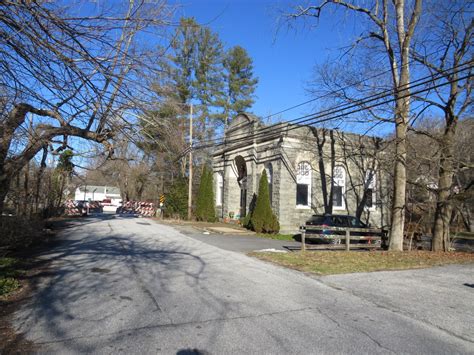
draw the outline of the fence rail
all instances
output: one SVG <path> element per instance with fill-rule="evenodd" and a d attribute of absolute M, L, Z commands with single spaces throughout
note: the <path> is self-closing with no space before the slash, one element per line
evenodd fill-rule
<path fill-rule="evenodd" d="M 372 228 L 358 228 L 332 227 L 320 225 L 300 225 L 301 239 L 301 251 L 310 250 L 314 250 L 333 249 L 340 250 L 344 249 L 348 251 L 359 248 L 381 248 L 383 230 Z M 344 245 L 338 243 L 336 244 L 320 244 L 316 246 L 307 247 L 306 242 L 307 232 L 309 237 L 327 240 L 335 241 L 344 239 L 345 241 Z M 362 241 L 367 241 L 367 243 L 350 244 L 351 240 Z M 351 233 L 364 233 L 364 235 L 351 235 Z M 336 233 L 327 234 L 328 231 Z M 338 233 L 344 232 L 344 234 L 336 234 Z"/>

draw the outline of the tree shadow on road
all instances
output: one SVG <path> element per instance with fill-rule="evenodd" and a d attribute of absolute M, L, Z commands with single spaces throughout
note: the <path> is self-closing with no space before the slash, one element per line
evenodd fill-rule
<path fill-rule="evenodd" d="M 40 258 L 50 260 L 50 268 L 35 276 L 32 280 L 38 292 L 16 315 L 16 326 L 39 346 L 59 345 L 74 352 L 91 352 L 106 348 L 112 349 L 126 337 L 142 330 L 173 324 L 168 304 L 163 307 L 161 300 L 180 295 L 181 290 L 175 290 L 177 279 L 184 278 L 185 291 L 206 307 L 212 307 L 220 318 L 225 318 L 228 300 L 222 300 L 211 291 L 199 283 L 207 265 L 200 256 L 183 247 L 179 240 L 158 243 L 156 235 L 144 236 L 135 234 L 133 230 L 116 230 L 110 216 L 82 221 L 73 228 L 65 230 L 62 242 L 51 250 L 43 252 Z M 219 328 L 209 339 L 218 339 Z M 198 318 L 200 310 L 196 309 L 192 317 Z M 106 225 L 96 222 L 107 221 Z"/>

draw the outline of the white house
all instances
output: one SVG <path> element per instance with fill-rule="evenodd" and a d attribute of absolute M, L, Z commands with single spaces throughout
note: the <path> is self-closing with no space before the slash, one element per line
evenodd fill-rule
<path fill-rule="evenodd" d="M 110 205 L 118 206 L 120 201 L 122 200 L 119 188 L 115 187 L 105 186 L 96 186 L 87 185 L 83 186 L 80 186 L 76 189 L 75 194 L 75 200 L 88 201 L 99 201 L 110 200 Z"/>

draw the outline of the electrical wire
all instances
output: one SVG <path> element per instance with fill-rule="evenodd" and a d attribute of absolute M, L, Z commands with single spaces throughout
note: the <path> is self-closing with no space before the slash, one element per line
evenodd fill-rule
<path fill-rule="evenodd" d="M 360 107 L 361 104 L 365 104 L 389 96 L 388 93 L 384 95 L 378 95 L 365 100 L 363 99 L 358 101 L 357 104 L 352 104 L 342 110 L 340 109 L 329 113 L 305 115 L 298 120 L 298 122 L 285 122 L 287 132 L 291 130 L 343 117 L 392 102 L 397 100 L 395 97 L 381 102 L 375 103 L 368 107 Z M 236 143 L 258 138 L 264 139 L 282 131 L 280 128 L 269 131 L 263 131 L 263 129 L 251 135 L 245 134 L 244 137 L 227 140 L 223 142 L 210 144 L 204 144 L 191 147 L 188 147 L 187 150 L 192 149 L 196 150 Z M 397 97 L 398 99 L 407 97 L 429 91 L 436 88 L 450 84 L 453 81 L 449 80 L 448 81 Z M 430 80 L 421 82 L 415 85 L 411 85 L 411 89 L 438 80 L 430 76 Z M 466 70 L 470 70 L 474 67 L 470 66 L 469 67 L 455 71 L 451 75 L 462 72 Z M 472 77 L 473 75 L 469 73 L 469 74 L 456 80 L 459 81 Z M 353 107 L 359 107 L 349 112 L 342 112 Z M 324 117 L 331 114 L 337 114 L 334 116 Z M 470 63 L 465 63 L 456 67 L 461 67 L 464 65 Z M 267 128 L 274 128 L 274 126 L 264 127 Z M 187 153 L 183 152 L 180 156 Z"/>
<path fill-rule="evenodd" d="M 299 124 L 310 125 L 316 123 L 325 122 L 326 120 L 311 122 L 319 118 L 322 118 L 329 115 L 334 114 L 375 101 L 392 95 L 392 89 L 378 94 L 372 95 L 368 97 L 355 101 L 355 103 L 345 104 L 339 105 L 333 108 L 310 114 L 299 117 L 293 120 L 288 121 L 261 128 L 258 132 L 250 136 L 247 132 L 233 137 L 235 138 L 230 141 L 222 137 L 212 139 L 212 141 L 221 142 L 217 144 L 223 144 L 224 142 L 229 143 L 236 141 L 240 137 L 247 139 L 254 138 L 268 134 L 269 135 L 280 130 L 278 126 Z M 411 83 L 409 87 L 411 89 L 430 83 L 442 77 L 440 74 L 440 77 L 426 76 L 428 77 L 421 78 Z M 439 86 L 434 86 L 423 90 L 408 94 L 408 95 L 412 95 L 431 90 Z M 460 69 L 448 74 L 452 75 L 463 71 L 472 69 L 472 66 Z M 396 99 L 392 99 L 380 104 L 363 108 L 362 110 L 366 110 L 394 100 Z M 464 66 L 471 63 L 464 63 L 464 64 L 448 69 L 450 70 Z M 403 91 L 405 89 L 400 87 L 399 91 Z M 451 83 L 449 80 L 446 84 Z M 445 70 L 446 73 L 449 70 Z M 457 80 L 463 80 L 465 78 Z M 359 112 L 359 110 L 353 112 Z"/>

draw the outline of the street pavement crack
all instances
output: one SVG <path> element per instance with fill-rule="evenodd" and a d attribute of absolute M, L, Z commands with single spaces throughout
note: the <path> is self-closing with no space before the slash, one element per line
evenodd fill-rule
<path fill-rule="evenodd" d="M 264 317 L 269 317 L 289 313 L 305 312 L 314 310 L 313 306 L 304 308 L 294 309 L 263 313 L 254 315 L 249 315 L 220 318 L 214 318 L 205 320 L 174 323 L 154 325 L 149 325 L 141 327 L 129 328 L 125 328 L 118 331 L 100 334 L 80 336 L 60 339 L 50 341 L 42 342 L 37 339 L 34 343 L 41 345 L 45 345 L 65 342 L 86 339 L 93 339 L 106 337 L 120 335 L 134 331 L 134 332 L 158 329 L 171 328 L 184 327 L 182 326 L 207 324 L 217 322 L 223 322 L 246 319 L 254 319 Z"/>

